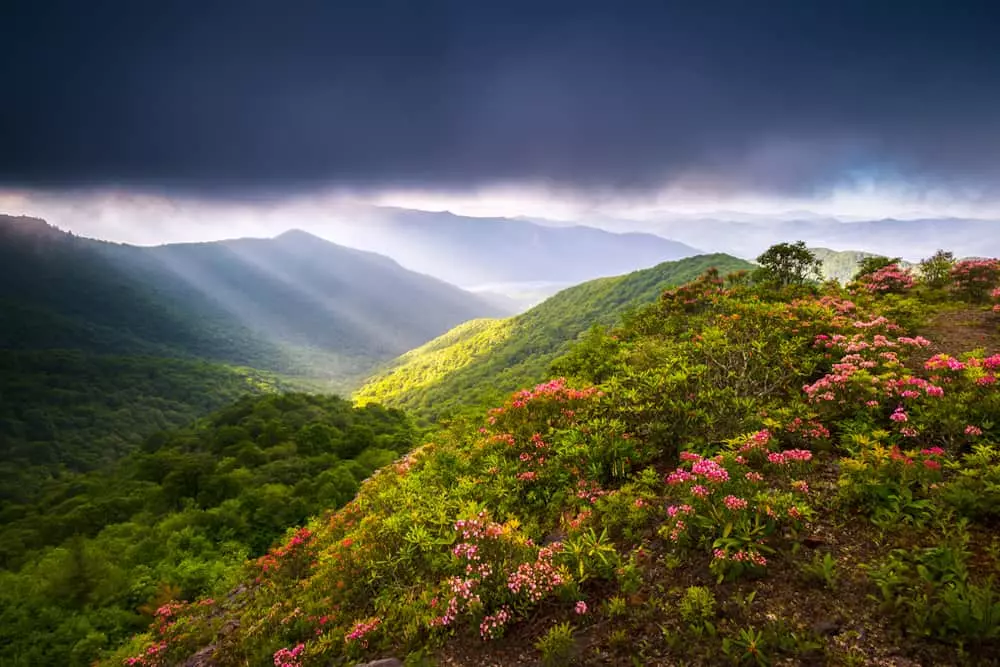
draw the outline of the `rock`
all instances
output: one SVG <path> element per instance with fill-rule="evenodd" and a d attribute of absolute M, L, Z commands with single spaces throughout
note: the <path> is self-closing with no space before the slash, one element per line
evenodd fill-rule
<path fill-rule="evenodd" d="M 355 667 L 403 667 L 403 663 L 399 659 L 393 658 L 385 658 L 365 663 L 358 663 Z"/>

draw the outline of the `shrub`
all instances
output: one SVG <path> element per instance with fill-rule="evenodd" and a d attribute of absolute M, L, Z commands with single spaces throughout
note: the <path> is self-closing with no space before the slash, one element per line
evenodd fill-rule
<path fill-rule="evenodd" d="M 933 289 L 941 289 L 947 286 L 951 279 L 951 271 L 955 261 L 953 253 L 942 250 L 938 250 L 934 255 L 921 261 L 919 265 L 919 269 L 921 281 L 924 285 Z"/>
<path fill-rule="evenodd" d="M 668 494 L 677 504 L 668 505 L 666 522 L 660 528 L 660 535 L 679 546 L 692 546 L 706 549 L 714 556 L 710 567 L 720 580 L 764 572 L 768 562 L 767 556 L 775 551 L 769 540 L 782 528 L 795 529 L 812 513 L 807 503 L 808 485 L 796 478 L 812 458 L 811 452 L 804 450 L 771 451 L 772 446 L 770 432 L 762 431 L 746 438 L 736 451 L 709 458 L 690 452 L 682 453 L 682 465 L 667 476 Z"/>
<path fill-rule="evenodd" d="M 891 263 L 869 273 L 861 275 L 857 280 L 858 284 L 867 291 L 878 294 L 901 293 L 911 289 L 915 283 L 912 273 L 907 269 L 902 269 L 897 263 Z"/>
<path fill-rule="evenodd" d="M 574 648 L 573 627 L 567 622 L 556 625 L 549 629 L 546 634 L 537 641 L 535 647 L 542 653 L 542 663 L 548 667 L 561 667 L 569 664 Z"/>
<path fill-rule="evenodd" d="M 984 303 L 992 291 L 1000 285 L 1000 261 L 993 259 L 968 259 L 957 263 L 951 268 L 952 288 L 953 292 L 960 298 L 973 303 Z"/>
<path fill-rule="evenodd" d="M 712 591 L 705 587 L 697 586 L 688 587 L 678 606 L 682 619 L 692 625 L 698 627 L 703 627 L 706 623 L 710 623 L 715 618 L 716 610 L 716 600 Z"/>

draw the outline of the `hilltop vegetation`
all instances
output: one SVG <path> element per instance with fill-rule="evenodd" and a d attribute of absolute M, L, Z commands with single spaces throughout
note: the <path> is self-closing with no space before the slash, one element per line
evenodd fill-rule
<path fill-rule="evenodd" d="M 108 468 L 51 482 L 36 503 L 8 512 L 0 532 L 0 551 L 6 571 L 0 571 L 0 665 L 88 665 L 99 650 L 112 647 L 149 624 L 157 607 L 175 597 L 191 599 L 231 582 L 246 558 L 262 555 L 288 526 L 298 525 L 322 510 L 337 507 L 353 498 L 361 481 L 412 448 L 418 435 L 402 412 L 372 406 L 357 409 L 337 398 L 290 394 L 244 398 L 189 428 L 158 433 L 144 440 L 142 447 Z"/>
<path fill-rule="evenodd" d="M 860 267 L 863 261 L 869 258 L 880 257 L 877 254 L 859 251 L 837 251 L 825 248 L 809 248 L 822 265 L 822 274 L 825 279 L 836 280 L 844 285 L 852 280 Z M 915 268 L 912 263 L 896 260 L 902 268 L 911 269 Z"/>
<path fill-rule="evenodd" d="M 661 264 L 652 268 L 617 277 L 596 279 L 564 290 L 523 314 L 504 320 L 470 322 L 421 347 L 402 356 L 365 384 L 354 396 L 360 402 L 374 401 L 403 408 L 432 419 L 452 414 L 462 409 L 498 400 L 507 392 L 537 382 L 546 377 L 551 362 L 567 351 L 574 340 L 591 327 L 613 325 L 629 310 L 655 300 L 664 289 L 688 282 L 713 265 L 723 272 L 751 269 L 751 264 L 727 255 L 704 255 Z"/>
<path fill-rule="evenodd" d="M 813 661 L 830 664 L 890 664 L 909 659 L 935 664 L 992 664 L 1000 643 L 1000 562 L 991 528 L 997 516 L 998 444 L 1000 337 L 988 302 L 1000 282 L 1000 262 L 957 263 L 945 288 L 955 306 L 897 266 L 884 267 L 852 289 L 802 286 L 779 291 L 722 280 L 716 273 L 665 294 L 610 332 L 593 332 L 557 364 L 570 376 L 518 392 L 479 418 L 460 420 L 366 484 L 346 508 L 320 516 L 243 570 L 246 584 L 225 598 L 163 606 L 151 631 L 112 657 L 107 664 L 171 665 L 193 655 L 220 665 L 349 665 L 364 657 L 408 654 L 410 664 L 598 664 L 760 664 Z"/>

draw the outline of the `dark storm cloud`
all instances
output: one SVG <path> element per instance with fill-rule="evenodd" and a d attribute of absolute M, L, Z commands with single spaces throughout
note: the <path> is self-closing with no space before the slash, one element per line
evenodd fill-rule
<path fill-rule="evenodd" d="M 718 2 L 380 1 L 291 1 L 55 2 L 23 0 L 0 9 L 0 184 L 24 187 L 118 185 L 184 190 L 298 189 L 324 186 L 461 188 L 498 182 L 541 180 L 571 188 L 655 186 L 683 176 L 716 188 L 799 194 L 834 183 L 851 173 L 885 171 L 942 185 L 990 186 L 1000 180 L 1000 14 L 993 3 L 878 0 Z"/>

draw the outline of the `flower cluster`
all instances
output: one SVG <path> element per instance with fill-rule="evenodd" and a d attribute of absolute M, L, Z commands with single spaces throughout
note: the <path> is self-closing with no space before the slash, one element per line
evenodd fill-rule
<path fill-rule="evenodd" d="M 892 263 L 860 278 L 858 282 L 863 289 L 873 293 L 901 293 L 912 288 L 915 284 L 914 276 L 910 270 L 901 268 L 897 263 Z"/>
<path fill-rule="evenodd" d="M 507 585 L 510 591 L 516 595 L 523 593 L 531 603 L 536 603 L 548 594 L 566 582 L 552 561 L 553 554 L 562 547 L 558 542 L 539 550 L 537 560 L 533 563 L 523 563 L 518 566 L 517 570 L 509 575 Z"/>
<path fill-rule="evenodd" d="M 668 506 L 660 534 L 675 544 L 706 544 L 713 554 L 713 568 L 722 575 L 738 575 L 743 572 L 758 570 L 767 564 L 768 538 L 783 523 L 793 526 L 806 517 L 810 510 L 792 498 L 792 492 L 805 497 L 809 489 L 804 480 L 790 480 L 790 474 L 812 460 L 812 452 L 801 449 L 770 451 L 775 442 L 769 431 L 762 430 L 734 442 L 734 451 L 711 458 L 688 452 L 681 456 L 681 465 L 667 476 L 668 494 L 679 501 Z"/>
<path fill-rule="evenodd" d="M 358 642 L 364 648 L 368 648 L 368 636 L 378 628 L 381 624 L 381 619 L 377 617 L 355 622 L 351 630 L 345 635 L 345 643 Z"/>
<path fill-rule="evenodd" d="M 952 291 L 961 298 L 974 302 L 983 302 L 993 290 L 1000 286 L 1000 262 L 996 259 L 971 259 L 958 262 L 951 268 Z"/>
<path fill-rule="evenodd" d="M 483 640 L 495 639 L 500 634 L 507 623 L 511 620 L 513 613 L 509 607 L 505 605 L 498 610 L 495 614 L 485 616 L 480 624 L 480 634 Z"/>
<path fill-rule="evenodd" d="M 299 667 L 299 657 L 305 648 L 304 644 L 299 644 L 292 649 L 286 648 L 279 649 L 273 656 L 273 660 L 275 667 Z"/>

